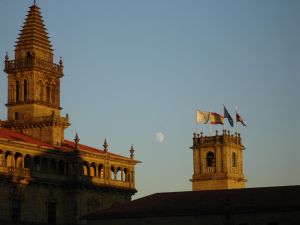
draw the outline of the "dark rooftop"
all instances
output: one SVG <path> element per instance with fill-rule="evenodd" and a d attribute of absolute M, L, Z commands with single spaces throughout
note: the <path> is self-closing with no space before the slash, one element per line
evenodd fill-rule
<path fill-rule="evenodd" d="M 291 210 L 300 210 L 300 185 L 295 186 L 287 186 L 267 187 L 255 188 L 235 189 L 225 190 L 203 191 L 175 192 L 158 193 L 135 200 L 128 203 L 116 205 L 108 209 L 98 211 L 84 216 L 83 219 L 93 220 L 105 219 L 146 217 L 175 216 L 182 216 L 211 214 L 228 213 L 259 212 Z"/>

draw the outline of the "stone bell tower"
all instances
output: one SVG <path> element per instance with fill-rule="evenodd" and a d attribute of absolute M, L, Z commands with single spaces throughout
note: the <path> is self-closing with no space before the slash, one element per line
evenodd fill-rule
<path fill-rule="evenodd" d="M 2 122 L 2 126 L 9 128 L 46 142 L 53 145 L 60 145 L 64 138 L 64 129 L 70 125 L 68 117 L 61 117 L 60 112 L 62 108 L 60 106 L 60 80 L 63 75 L 63 63 L 61 59 L 58 64 L 53 64 L 53 50 L 38 6 L 34 3 L 30 8 L 27 16 L 23 25 L 15 46 L 15 59 L 11 61 L 6 53 L 5 62 L 5 67 L 4 71 L 7 73 L 8 81 L 8 86 L 7 121 Z"/>
<path fill-rule="evenodd" d="M 242 143 L 240 134 L 231 135 L 229 131 L 223 130 L 223 134 L 219 135 L 217 130 L 215 136 L 203 136 L 203 133 L 197 134 L 195 132 L 193 139 L 193 145 L 191 148 L 193 151 L 194 173 L 192 179 L 192 187 L 193 191 L 226 189 L 241 188 L 245 188 L 246 180 L 243 173 L 243 150 L 245 149 Z"/>

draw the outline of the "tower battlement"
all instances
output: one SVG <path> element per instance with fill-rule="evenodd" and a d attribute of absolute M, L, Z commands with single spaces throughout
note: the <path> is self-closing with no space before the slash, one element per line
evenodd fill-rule
<path fill-rule="evenodd" d="M 242 139 L 240 133 L 231 134 L 229 130 L 224 129 L 222 134 L 219 134 L 217 130 L 214 136 L 203 136 L 202 132 L 199 134 L 194 133 L 193 138 L 193 145 L 191 148 L 193 151 L 194 173 L 192 179 L 193 190 L 197 191 L 202 190 L 216 190 L 221 189 L 244 188 L 247 180 L 245 178 L 243 172 L 243 150 L 245 149 L 242 143 Z"/>
<path fill-rule="evenodd" d="M 230 134 L 230 131 L 228 130 L 223 129 L 223 133 L 220 135 L 218 131 L 215 132 L 217 133 L 213 136 L 203 136 L 203 132 L 199 132 L 201 133 L 199 134 L 194 133 L 193 138 L 193 147 L 191 148 L 199 147 L 207 145 L 220 145 L 224 144 L 229 145 L 239 145 L 243 147 L 242 143 L 242 139 L 240 133 Z"/>

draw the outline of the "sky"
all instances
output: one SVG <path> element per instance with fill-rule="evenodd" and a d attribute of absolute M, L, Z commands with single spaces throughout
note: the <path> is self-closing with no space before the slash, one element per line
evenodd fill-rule
<path fill-rule="evenodd" d="M 231 128 L 226 120 L 225 127 L 233 133 L 237 130 L 241 133 L 244 146 L 244 172 L 247 179 L 247 187 L 254 187 L 288 185 L 300 185 L 299 111 L 300 107 L 300 0 L 227 0 L 147 0 L 91 0 L 87 1 L 77 0 L 37 0 L 54 49 L 56 63 L 63 56 L 65 76 L 61 80 L 61 97 L 62 115 L 69 114 L 72 125 L 65 132 L 66 139 L 73 140 L 76 132 L 80 135 L 80 143 L 101 148 L 106 137 L 109 145 L 109 151 L 129 157 L 131 143 L 136 148 L 135 158 L 143 163 L 136 165 L 136 187 L 138 191 L 134 199 L 157 192 L 188 191 L 192 189 L 190 180 L 193 174 L 192 137 L 196 129 L 208 135 L 224 128 L 219 125 L 195 125 L 195 110 L 200 109 L 223 114 L 223 103 L 234 118 L 236 106 L 248 127 L 239 126 Z M 6 50 L 13 59 L 15 42 L 32 0 L 0 0 L 0 60 L 4 61 Z M 6 73 L 0 71 L 0 119 L 6 120 L 7 82 Z M 158 132 L 164 133 L 164 141 L 158 142 L 156 138 Z"/>

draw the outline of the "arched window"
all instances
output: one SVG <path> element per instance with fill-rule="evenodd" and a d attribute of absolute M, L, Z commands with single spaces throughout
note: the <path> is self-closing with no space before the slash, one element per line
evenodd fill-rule
<path fill-rule="evenodd" d="M 20 153 L 16 153 L 14 157 L 15 159 L 15 167 L 22 168 L 23 165 L 22 156 Z"/>
<path fill-rule="evenodd" d="M 11 203 L 10 201 L 11 211 L 10 209 L 11 213 L 11 219 L 14 223 L 15 222 L 19 223 L 21 218 L 21 203 L 20 198 L 17 197 L 19 196 L 16 196 L 10 199 Z"/>
<path fill-rule="evenodd" d="M 42 81 L 39 81 L 40 95 L 40 101 L 43 102 L 44 100 L 44 86 Z"/>
<path fill-rule="evenodd" d="M 215 163 L 215 157 L 214 153 L 210 152 L 208 152 L 206 156 L 206 166 L 209 167 L 214 167 Z"/>
<path fill-rule="evenodd" d="M 6 166 L 10 167 L 13 166 L 14 162 L 13 163 L 13 158 L 12 153 L 8 151 L 9 152 L 6 152 L 5 156 L 6 162 Z"/>
<path fill-rule="evenodd" d="M 50 87 L 49 83 L 46 83 L 46 102 L 49 103 L 50 103 Z"/>
<path fill-rule="evenodd" d="M 55 159 L 51 159 L 50 161 L 49 172 L 51 173 L 55 173 L 56 171 L 56 160 Z"/>
<path fill-rule="evenodd" d="M 54 106 L 55 104 L 55 93 L 56 93 L 55 89 L 55 85 L 53 83 L 51 86 L 51 102 Z"/>
<path fill-rule="evenodd" d="M 26 59 L 28 59 L 32 58 L 32 55 L 30 51 L 29 50 L 26 54 Z"/>
<path fill-rule="evenodd" d="M 90 176 L 92 177 L 96 176 L 96 167 L 94 163 L 93 162 L 90 166 Z"/>
<path fill-rule="evenodd" d="M 31 167 L 31 157 L 28 155 L 26 155 L 25 158 L 24 167 L 30 169 Z"/>
<path fill-rule="evenodd" d="M 27 101 L 28 95 L 28 81 L 26 80 L 24 80 L 24 89 L 23 87 L 24 93 L 24 101 Z"/>
<path fill-rule="evenodd" d="M 36 155 L 33 159 L 33 170 L 37 171 L 38 173 L 40 170 L 40 158 L 37 156 Z"/>
<path fill-rule="evenodd" d="M 65 166 L 63 161 L 61 159 L 58 164 L 58 174 L 60 175 L 64 175 L 64 168 Z"/>
<path fill-rule="evenodd" d="M 89 176 L 89 167 L 87 163 L 88 162 L 84 162 L 82 166 L 83 166 L 83 175 L 88 176 Z"/>
<path fill-rule="evenodd" d="M 42 158 L 41 163 L 41 172 L 47 173 L 48 171 L 48 166 L 49 162 L 48 164 L 49 160 L 48 158 Z"/>
<path fill-rule="evenodd" d="M 52 200 L 53 201 L 48 201 L 48 224 L 56 224 L 57 211 L 56 202 Z"/>
<path fill-rule="evenodd" d="M 116 180 L 117 178 L 116 174 L 117 172 L 114 166 L 111 166 L 111 179 L 114 180 L 112 179 Z"/>
<path fill-rule="evenodd" d="M 99 164 L 98 167 L 98 175 L 100 178 L 104 178 L 104 166 L 101 164 Z"/>
<path fill-rule="evenodd" d="M 19 102 L 20 98 L 20 82 L 18 81 L 16 81 L 16 102 Z"/>
<path fill-rule="evenodd" d="M 235 152 L 233 153 L 232 154 L 232 167 L 236 167 L 237 165 L 237 156 Z"/>

